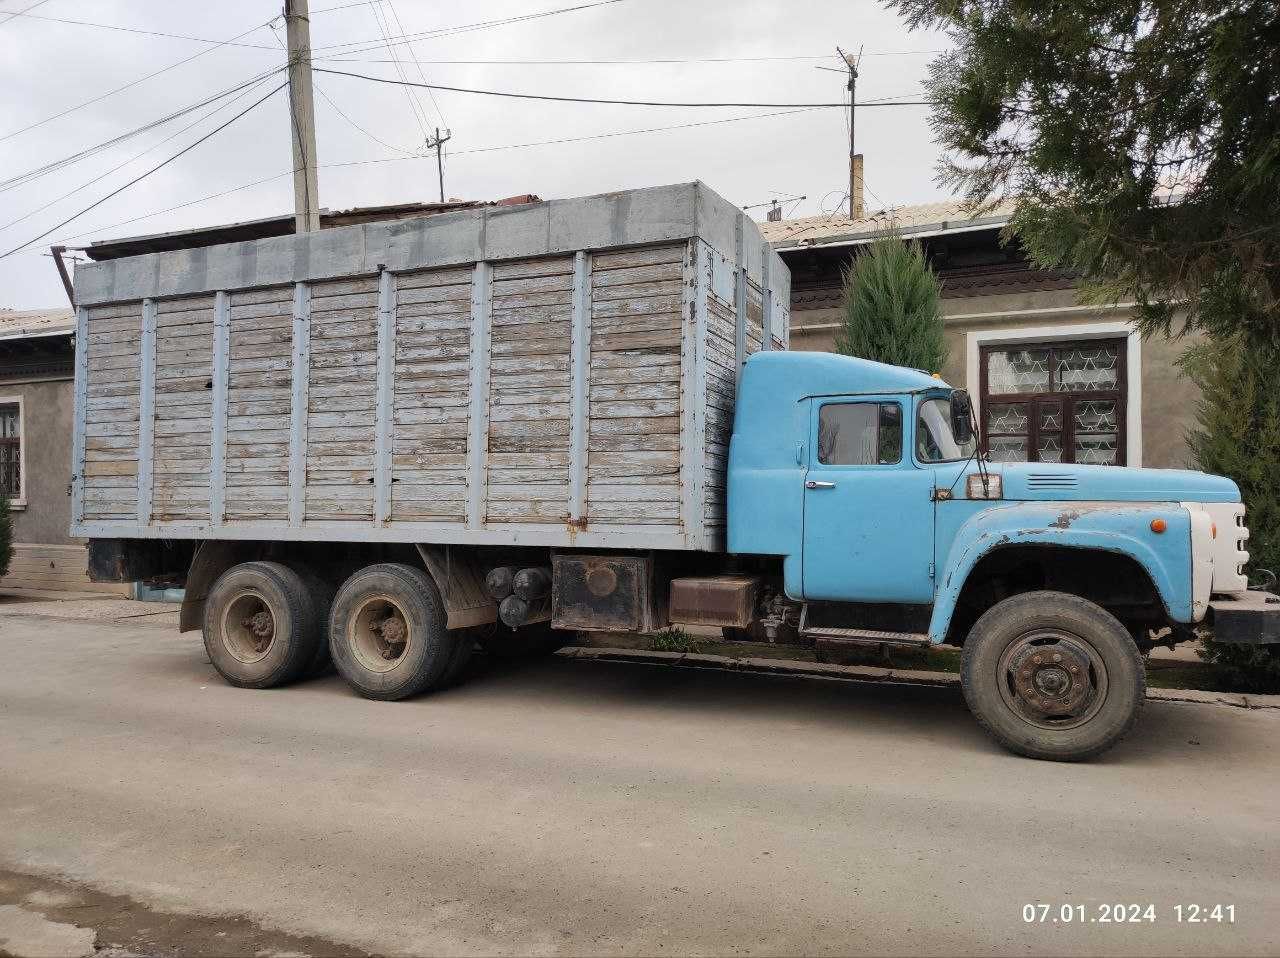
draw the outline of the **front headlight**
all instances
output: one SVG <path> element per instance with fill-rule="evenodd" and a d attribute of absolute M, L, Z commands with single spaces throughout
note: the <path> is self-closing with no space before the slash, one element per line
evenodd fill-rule
<path fill-rule="evenodd" d="M 968 475 L 966 483 L 966 494 L 968 499 L 975 500 L 997 500 L 1002 498 L 1002 478 L 999 474 L 988 473 L 984 474 L 976 473 Z"/>

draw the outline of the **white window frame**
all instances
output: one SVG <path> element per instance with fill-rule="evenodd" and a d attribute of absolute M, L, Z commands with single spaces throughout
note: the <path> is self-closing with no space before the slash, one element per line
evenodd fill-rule
<path fill-rule="evenodd" d="M 1133 323 L 1128 321 L 1109 321 L 1093 323 L 1052 325 L 1009 329 L 987 329 L 966 331 L 966 380 L 978 422 L 982 422 L 981 398 L 979 394 L 981 350 L 983 346 L 1021 345 L 1031 341 L 1049 343 L 1123 337 L 1126 341 L 1126 465 L 1136 467 L 1142 466 L 1142 388 L 1141 337 Z"/>
<path fill-rule="evenodd" d="M 27 505 L 27 476 L 26 459 L 27 445 L 25 437 L 25 417 L 24 396 L 6 396 L 0 395 L 0 406 L 16 405 L 18 410 L 19 468 L 20 472 L 19 493 L 17 497 L 10 500 L 10 508 L 18 510 L 25 509 Z"/>

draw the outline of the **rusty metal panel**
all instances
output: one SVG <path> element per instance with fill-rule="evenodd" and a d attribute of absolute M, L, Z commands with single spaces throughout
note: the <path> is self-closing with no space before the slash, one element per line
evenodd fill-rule
<path fill-rule="evenodd" d="M 650 558 L 603 555 L 572 555 L 553 555 L 553 628 L 598 631 L 645 632 L 653 629 L 653 564 Z"/>
<path fill-rule="evenodd" d="M 670 622 L 684 624 L 745 628 L 753 621 L 755 605 L 760 583 L 758 577 L 735 575 L 681 578 L 671 580 L 669 614 Z"/>

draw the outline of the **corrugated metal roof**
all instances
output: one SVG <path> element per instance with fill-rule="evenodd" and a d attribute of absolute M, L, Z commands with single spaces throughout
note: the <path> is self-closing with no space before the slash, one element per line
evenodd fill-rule
<path fill-rule="evenodd" d="M 75 330 L 76 322 L 74 312 L 68 308 L 60 309 L 24 310 L 0 309 L 0 340 L 72 334 Z"/>
<path fill-rule="evenodd" d="M 904 236 L 921 237 L 986 228 L 999 228 L 1007 223 L 1014 206 L 1012 201 L 1002 201 L 993 209 L 984 211 L 977 217 L 972 216 L 964 199 L 953 199 L 948 201 L 880 210 L 855 220 L 845 216 L 817 216 L 758 223 L 761 232 L 776 250 L 795 249 L 811 246 L 835 246 L 865 243 L 895 227 Z"/>

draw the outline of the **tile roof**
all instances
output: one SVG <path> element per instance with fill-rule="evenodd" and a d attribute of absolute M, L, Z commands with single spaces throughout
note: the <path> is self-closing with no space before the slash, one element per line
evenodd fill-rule
<path fill-rule="evenodd" d="M 844 216 L 823 215 L 757 224 L 764 237 L 777 249 L 802 248 L 806 246 L 835 246 L 865 242 L 895 227 L 905 236 L 925 236 L 984 227 L 996 228 L 1004 225 L 1012 212 L 1013 201 L 1002 201 L 990 210 L 984 210 L 980 216 L 972 217 L 963 198 L 946 201 L 880 210 L 855 220 Z"/>
<path fill-rule="evenodd" d="M 74 313 L 70 308 L 34 310 L 16 310 L 0 308 L 0 340 L 71 334 L 75 331 L 76 322 Z"/>

